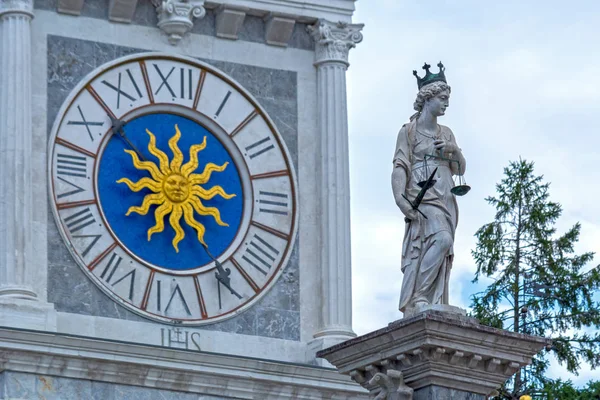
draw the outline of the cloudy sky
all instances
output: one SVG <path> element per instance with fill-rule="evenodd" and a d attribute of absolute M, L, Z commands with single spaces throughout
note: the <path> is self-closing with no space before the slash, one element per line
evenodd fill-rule
<path fill-rule="evenodd" d="M 440 122 L 452 129 L 467 160 L 466 180 L 473 190 L 459 200 L 460 219 L 455 242 L 455 259 L 451 281 L 451 304 L 468 309 L 471 295 L 485 286 L 471 283 L 476 268 L 470 252 L 475 246 L 474 233 L 482 225 L 492 220 L 494 212 L 483 198 L 494 194 L 494 186 L 503 177 L 503 168 L 520 157 L 535 162 L 537 172 L 551 183 L 551 199 L 562 204 L 564 210 L 557 226 L 561 233 L 578 221 L 582 224 L 581 240 L 576 248 L 577 252 L 592 251 L 598 253 L 591 266 L 600 264 L 600 185 L 598 180 L 600 145 L 600 2 L 596 0 L 540 1 L 505 0 L 501 2 L 474 0 L 451 1 L 363 0 L 357 2 L 356 22 L 365 23 L 364 41 L 352 50 L 348 75 L 351 179 L 354 329 L 359 335 L 380 328 L 401 317 L 397 307 L 402 278 L 400 262 L 404 223 L 392 197 L 390 186 L 391 163 L 397 132 L 413 112 L 412 106 L 417 89 L 412 69 L 420 69 L 424 61 L 434 65 L 442 59 L 452 91 L 450 107 Z M 600 376 L 600 371 L 589 371 L 585 366 L 578 377 L 565 374 L 559 366 L 552 365 L 553 376 L 569 377 L 579 384 Z"/>

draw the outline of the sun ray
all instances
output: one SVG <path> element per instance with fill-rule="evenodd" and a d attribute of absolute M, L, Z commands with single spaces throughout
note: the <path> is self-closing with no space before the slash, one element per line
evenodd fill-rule
<path fill-rule="evenodd" d="M 151 205 L 161 204 L 165 201 L 165 197 L 163 193 L 154 193 L 145 196 L 143 202 L 141 206 L 133 206 L 128 209 L 126 216 L 128 216 L 133 212 L 142 215 L 146 215 Z"/>
<path fill-rule="evenodd" d="M 198 239 L 201 243 L 206 244 L 204 240 L 205 226 L 195 220 L 194 216 L 194 212 L 192 206 L 188 203 L 182 204 L 184 218 L 187 224 L 192 227 L 196 230 Z"/>
<path fill-rule="evenodd" d="M 149 172 L 155 181 L 161 181 L 165 177 L 159 170 L 155 164 L 149 161 L 140 161 L 136 152 L 131 150 L 123 150 L 131 156 L 135 168 L 139 170 L 145 170 Z"/>
<path fill-rule="evenodd" d="M 153 180 L 147 177 L 144 177 L 135 183 L 127 178 L 122 178 L 117 181 L 117 183 L 124 183 L 128 186 L 130 190 L 137 192 L 145 188 L 149 189 L 156 193 L 161 192 L 162 190 L 162 186 L 160 183 Z"/>
<path fill-rule="evenodd" d="M 230 226 L 221 220 L 220 213 L 218 209 L 214 207 L 205 207 L 201 202 L 199 198 L 192 195 L 189 200 L 194 209 L 198 214 L 203 215 L 208 215 L 212 216 L 219 225 L 224 226 Z"/>
<path fill-rule="evenodd" d="M 169 163 L 168 158 L 166 154 L 156 147 L 156 139 L 154 135 L 150 130 L 146 129 L 146 131 L 150 137 L 150 141 L 148 147 L 149 152 L 159 159 L 159 165 L 160 169 L 164 175 L 168 175 L 171 172 L 169 168 Z"/>
<path fill-rule="evenodd" d="M 173 159 L 169 162 L 168 156 L 156 146 L 156 138 L 150 130 L 145 129 L 149 136 L 148 151 L 158 159 L 158 163 L 151 161 L 141 161 L 136 153 L 130 150 L 124 150 L 131 156 L 134 167 L 138 170 L 146 171 L 152 178 L 145 176 L 136 183 L 125 177 L 118 180 L 117 183 L 125 183 L 131 191 L 138 192 L 144 189 L 149 189 L 154 193 L 146 193 L 140 206 L 130 206 L 125 216 L 135 213 L 142 215 L 147 215 L 152 205 L 158 205 L 154 211 L 155 225 L 147 230 L 147 238 L 149 242 L 153 234 L 163 232 L 165 228 L 165 218 L 169 215 L 168 222 L 176 233 L 171 243 L 175 251 L 179 252 L 179 244 L 185 239 L 185 232 L 181 224 L 182 216 L 185 223 L 196 231 L 198 241 L 205 245 L 204 237 L 206 230 L 205 226 L 195 218 L 195 212 L 202 216 L 212 216 L 219 226 L 230 226 L 222 220 L 219 208 L 204 206 L 200 200 L 209 200 L 217 196 L 227 199 L 233 198 L 237 194 L 229 194 L 219 184 L 207 189 L 199 186 L 208 182 L 213 172 L 221 172 L 226 169 L 228 162 L 221 165 L 207 163 L 204 167 L 204 171 L 200 174 L 192 174 L 198 168 L 199 162 L 198 153 L 206 148 L 208 139 L 205 135 L 202 143 L 192 145 L 189 149 L 190 158 L 188 162 L 183 165 L 183 153 L 179 147 L 178 142 L 182 135 L 177 124 L 175 127 L 175 134 L 169 139 L 168 144 L 173 154 Z"/>
<path fill-rule="evenodd" d="M 169 220 L 171 226 L 176 234 L 172 242 L 173 246 L 177 252 L 179 252 L 178 243 L 186 236 L 179 222 L 181 218 L 182 214 L 182 208 L 180 204 L 175 204 L 170 215 Z"/>
<path fill-rule="evenodd" d="M 170 168 L 172 172 L 179 172 L 183 161 L 183 155 L 177 144 L 177 143 L 181 136 L 181 133 L 179 129 L 177 123 L 175 126 L 176 133 L 168 142 L 169 146 L 173 153 L 173 158 L 171 161 Z"/>
<path fill-rule="evenodd" d="M 196 195 L 200 198 L 205 200 L 209 200 L 218 195 L 219 195 L 226 199 L 230 199 L 236 196 L 235 194 L 227 194 L 221 186 L 215 186 L 207 190 L 199 186 L 194 186 L 191 193 Z"/>
<path fill-rule="evenodd" d="M 148 230 L 148 242 L 153 234 L 161 232 L 164 230 L 164 216 L 171 212 L 173 208 L 173 204 L 169 201 L 167 199 L 164 203 L 155 210 L 155 220 L 156 224 Z"/>
<path fill-rule="evenodd" d="M 191 174 L 189 177 L 190 183 L 195 185 L 198 184 L 203 184 L 209 181 L 212 172 L 221 172 L 225 170 L 229 162 L 225 162 L 223 165 L 219 166 L 213 163 L 209 163 L 205 165 L 204 171 L 200 174 Z"/>
<path fill-rule="evenodd" d="M 203 151 L 206 146 L 207 141 L 207 137 L 205 135 L 202 143 L 191 146 L 189 152 L 190 156 L 190 160 L 181 168 L 181 173 L 185 176 L 189 176 L 191 172 L 193 172 L 198 166 L 198 152 Z"/>

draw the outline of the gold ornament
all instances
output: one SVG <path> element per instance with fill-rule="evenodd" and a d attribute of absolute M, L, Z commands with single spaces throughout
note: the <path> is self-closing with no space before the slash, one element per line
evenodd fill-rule
<path fill-rule="evenodd" d="M 166 154 L 156 147 L 156 138 L 150 130 L 146 129 L 150 139 L 147 150 L 159 160 L 158 166 L 151 161 L 140 161 L 135 151 L 125 150 L 132 158 L 135 169 L 149 171 L 151 178 L 145 177 L 134 183 L 127 178 L 118 179 L 117 183 L 124 183 L 133 191 L 137 192 L 145 188 L 150 189 L 153 193 L 146 195 L 141 206 L 133 206 L 128 209 L 126 216 L 133 212 L 143 215 L 147 214 L 151 205 L 159 205 L 154 212 L 156 224 L 147 231 L 149 242 L 153 233 L 158 233 L 164 231 L 164 216 L 170 213 L 169 222 L 176 234 L 172 242 L 174 249 L 178 252 L 178 243 L 186 236 L 180 224 L 180 220 L 182 216 L 187 224 L 196 230 L 198 239 L 202 244 L 206 245 L 204 240 L 205 226 L 194 219 L 194 209 L 199 215 L 212 216 L 220 226 L 229 226 L 221 220 L 219 209 L 215 207 L 205 207 L 200 200 L 208 200 L 218 195 L 226 199 L 232 199 L 236 194 L 227 194 L 221 186 L 214 186 L 208 190 L 200 186 L 208 182 L 212 172 L 223 172 L 229 163 L 227 162 L 220 166 L 213 163 L 208 163 L 201 174 L 192 173 L 198 166 L 198 152 L 206 148 L 206 136 L 201 144 L 196 144 L 190 147 L 190 160 L 183 166 L 183 155 L 177 144 L 181 136 L 179 128 L 175 125 L 175 134 L 169 141 L 169 146 L 173 153 L 173 158 L 170 163 Z"/>

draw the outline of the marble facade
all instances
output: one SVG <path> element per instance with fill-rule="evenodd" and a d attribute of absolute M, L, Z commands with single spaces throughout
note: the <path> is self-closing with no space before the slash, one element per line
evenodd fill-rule
<path fill-rule="evenodd" d="M 12 0 L 0 4 L 0 28 L 9 33 L 0 37 L 0 58 L 6 83 L 18 77 L 19 86 L 10 92 L 0 92 L 1 116 L 9 122 L 0 126 L 0 137 L 20 139 L 6 165 L 29 154 L 14 181 L 0 179 L 6 197 L 24 223 L 16 224 L 6 217 L 1 221 L 0 261 L 0 324 L 3 328 L 1 346 L 0 398 L 87 398 L 96 399 L 158 398 L 223 399 L 235 398 L 366 399 L 364 390 L 347 378 L 318 366 L 315 351 L 354 336 L 351 326 L 349 208 L 347 203 L 333 220 L 325 218 L 337 198 L 349 198 L 345 79 L 337 79 L 330 87 L 320 84 L 327 73 L 345 78 L 349 51 L 362 37 L 338 38 L 346 49 L 324 63 L 317 55 L 329 46 L 310 33 L 308 26 L 329 24 L 339 30 L 359 32 L 362 25 L 350 25 L 355 0 L 307 1 L 300 7 L 296 1 L 241 0 L 205 2 L 206 13 L 174 47 L 157 25 L 157 13 L 150 1 Z M 113 59 L 142 51 L 158 51 L 194 57 L 215 66 L 242 84 L 269 113 L 290 151 L 297 172 L 300 214 L 298 235 L 291 258 L 275 286 L 255 307 L 233 318 L 216 324 L 183 328 L 151 322 L 115 304 L 81 273 L 59 236 L 48 206 L 47 159 L 48 136 L 60 106 L 74 86 L 95 68 Z M 237 11 L 239 26 L 232 28 L 223 13 Z M 175 364 L 187 358 L 188 376 Z M 138 375 L 123 378 L 121 373 L 135 367 Z M 228 38 L 222 32 L 235 28 L 235 35 Z M 327 171 L 341 171 L 326 182 L 323 177 L 332 175 Z M 211 378 L 193 385 L 181 382 L 202 381 L 201 375 Z M 332 121 L 338 129 L 322 131 Z M 338 275 L 339 279 L 322 281 L 321 277 Z M 340 188 L 334 194 L 328 190 L 333 183 Z M 336 157 L 323 156 L 326 151 L 335 151 Z M 337 106 L 334 115 L 327 111 L 332 104 Z M 4 117 L 14 114 L 19 117 L 13 120 Z M 61 350 L 48 358 L 58 346 Z M 8 148 L 0 146 L 3 156 Z M 210 379 L 220 381 L 215 387 Z"/>

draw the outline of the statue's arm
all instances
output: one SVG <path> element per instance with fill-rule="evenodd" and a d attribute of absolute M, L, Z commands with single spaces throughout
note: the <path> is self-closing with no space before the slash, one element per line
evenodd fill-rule
<path fill-rule="evenodd" d="M 416 212 L 410 205 L 403 196 L 406 192 L 406 188 L 408 181 L 408 173 L 410 166 L 410 152 L 408 134 L 406 126 L 403 126 L 398 135 L 393 163 L 393 169 L 391 177 L 391 184 L 394 197 L 396 204 L 408 219 L 416 219 Z"/>
<path fill-rule="evenodd" d="M 451 170 L 454 175 L 464 175 L 466 168 L 466 160 L 463 155 L 461 150 L 456 141 L 454 134 L 450 131 L 451 135 L 451 139 L 457 149 L 453 151 L 452 158 L 458 160 L 460 166 L 459 170 L 459 165 L 455 163 L 451 163 Z"/>

